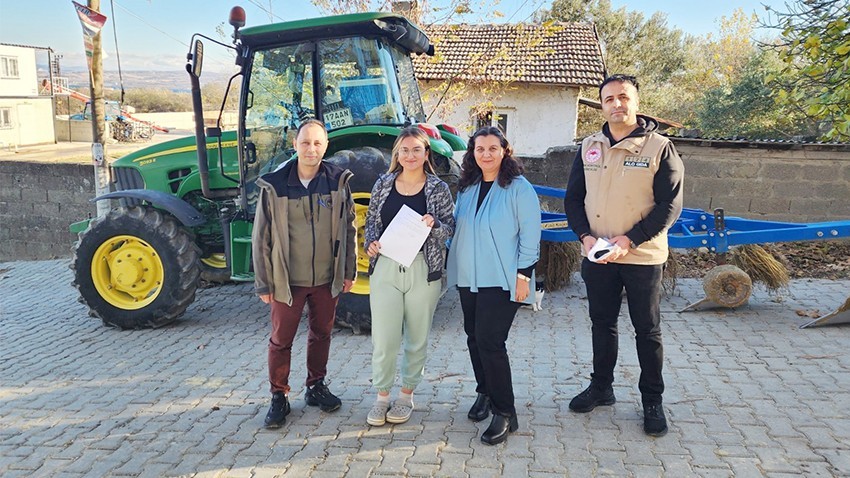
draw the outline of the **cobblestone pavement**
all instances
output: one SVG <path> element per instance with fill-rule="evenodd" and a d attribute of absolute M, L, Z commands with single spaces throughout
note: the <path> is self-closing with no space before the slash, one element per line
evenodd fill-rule
<path fill-rule="evenodd" d="M 850 281 L 796 280 L 781 302 L 758 289 L 747 308 L 679 314 L 681 307 L 700 298 L 702 285 L 696 280 L 682 280 L 677 293 L 663 301 L 667 391 L 664 402 L 672 425 L 667 436 L 655 439 L 643 435 L 637 379 L 639 371 L 627 319 L 621 322 L 621 357 L 615 387 L 618 403 L 587 414 L 573 414 L 566 405 L 588 382 L 591 349 L 586 305 L 580 282 L 546 296 L 543 311 L 520 310 L 509 343 L 521 428 L 503 444 L 491 447 L 478 441 L 487 422 L 471 423 L 465 416 L 475 394 L 456 293 L 450 291 L 441 301 L 435 318 L 425 380 L 414 396 L 417 408 L 407 424 L 369 428 L 364 421 L 374 397 L 370 384 L 370 338 L 343 329 L 335 331 L 329 368 L 330 388 L 342 397 L 343 408 L 329 415 L 303 403 L 305 332 L 301 329 L 294 345 L 292 412 L 284 428 L 269 431 L 261 428 L 268 401 L 266 371 L 267 310 L 244 284 L 199 290 L 197 300 L 179 323 L 156 330 L 123 331 L 102 326 L 77 302 L 66 260 L 0 263 L 0 476 L 291 476 L 295 477 L 376 476 L 595 476 L 849 476 L 850 468 L 850 326 L 797 330 L 806 319 L 796 313 L 836 309 L 850 293 Z"/>

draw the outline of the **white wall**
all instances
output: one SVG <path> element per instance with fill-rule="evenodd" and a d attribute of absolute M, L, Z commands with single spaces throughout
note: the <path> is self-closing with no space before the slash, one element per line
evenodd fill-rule
<path fill-rule="evenodd" d="M 11 128 L 0 128 L 0 147 L 8 147 L 49 143 L 55 143 L 55 137 L 53 119 L 53 107 L 51 97 L 42 97 L 40 98 L 22 98 L 18 99 L 0 98 L 0 108 L 9 108 L 11 115 Z"/>
<path fill-rule="evenodd" d="M 55 143 L 55 137 L 53 119 L 53 105 L 51 96 L 39 96 L 35 49 L 30 48 L 0 45 L 0 56 L 17 58 L 18 78 L 0 78 L 0 107 L 9 109 L 11 123 L 10 127 L 0 127 L 0 147 L 9 148 L 17 146 L 48 143 Z"/>
<path fill-rule="evenodd" d="M 38 80 L 37 75 L 35 49 L 4 45 L 0 45 L 0 56 L 12 57 L 17 58 L 19 78 L 4 78 L 0 75 L 0 96 L 5 97 L 34 96 L 38 96 Z"/>
<path fill-rule="evenodd" d="M 509 91 L 501 98 L 492 100 L 495 111 L 508 113 L 508 128 L 507 137 L 518 155 L 543 155 L 549 147 L 571 145 L 575 141 L 579 89 L 559 86 L 517 85 L 515 89 Z M 431 124 L 447 123 L 457 127 L 463 132 L 468 135 L 474 132 L 477 120 L 472 115 L 473 106 L 484 102 L 489 99 L 475 95 L 464 99 L 451 109 L 451 113 L 441 117 L 435 114 L 430 120 Z M 433 111 L 433 107 L 439 100 L 442 91 L 435 82 L 421 81 L 420 86 L 426 115 Z"/>

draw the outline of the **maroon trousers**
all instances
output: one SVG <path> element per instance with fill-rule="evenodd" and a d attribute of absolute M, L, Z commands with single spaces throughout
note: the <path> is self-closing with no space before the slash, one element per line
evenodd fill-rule
<path fill-rule="evenodd" d="M 291 367 L 291 350 L 305 304 L 308 308 L 307 378 L 306 385 L 311 386 L 325 377 L 335 313 L 338 297 L 331 297 L 330 284 L 312 287 L 291 287 L 292 299 L 292 306 L 272 300 L 271 305 L 271 315 L 272 331 L 269 343 L 268 358 L 271 393 L 280 392 L 289 393 L 289 378 Z"/>

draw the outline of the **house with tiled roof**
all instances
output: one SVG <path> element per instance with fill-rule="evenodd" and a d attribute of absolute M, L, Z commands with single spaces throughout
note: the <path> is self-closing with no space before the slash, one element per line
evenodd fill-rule
<path fill-rule="evenodd" d="M 425 28 L 437 51 L 433 57 L 421 56 L 413 60 L 426 111 L 433 112 L 429 122 L 452 124 L 468 134 L 486 124 L 501 126 L 518 154 L 542 155 L 549 147 L 572 144 L 575 140 L 580 87 L 596 87 L 605 77 L 605 66 L 595 25 L 587 23 L 556 23 L 552 24 L 483 24 L 435 25 Z"/>

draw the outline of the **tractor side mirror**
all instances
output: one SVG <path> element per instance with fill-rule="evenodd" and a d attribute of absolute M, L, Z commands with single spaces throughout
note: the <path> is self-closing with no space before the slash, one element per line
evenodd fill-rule
<path fill-rule="evenodd" d="M 201 76 L 203 61 L 203 54 L 204 48 L 203 44 L 200 39 L 196 39 L 193 45 L 192 50 L 189 56 L 190 66 L 190 74 L 198 78 Z"/>

